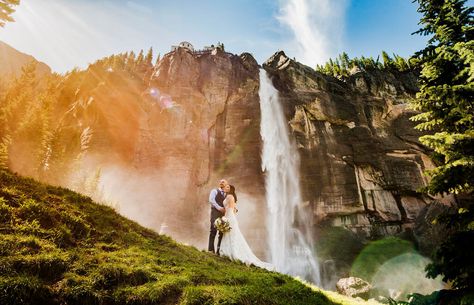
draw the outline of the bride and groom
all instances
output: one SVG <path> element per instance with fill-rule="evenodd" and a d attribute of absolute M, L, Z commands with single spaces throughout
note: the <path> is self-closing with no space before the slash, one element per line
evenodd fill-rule
<path fill-rule="evenodd" d="M 210 230 L 208 250 L 214 253 L 215 236 L 218 235 L 217 250 L 217 254 L 228 257 L 233 260 L 239 260 L 247 264 L 252 264 L 270 270 L 274 270 L 274 267 L 270 264 L 262 261 L 255 256 L 240 230 L 236 215 L 236 210 L 237 196 L 233 185 L 228 184 L 226 180 L 222 179 L 219 183 L 219 188 L 213 189 L 210 193 L 209 198 L 209 202 L 211 206 Z M 217 218 L 226 216 L 231 229 L 224 233 L 218 231 L 214 224 Z"/>

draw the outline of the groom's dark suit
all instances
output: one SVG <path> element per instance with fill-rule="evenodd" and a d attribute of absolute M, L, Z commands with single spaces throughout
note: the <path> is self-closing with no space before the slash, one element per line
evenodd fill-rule
<path fill-rule="evenodd" d="M 217 230 L 214 225 L 215 220 L 220 217 L 224 215 L 223 214 L 211 205 L 210 226 L 210 230 L 209 241 L 208 250 L 214 252 L 214 247 L 215 237 L 217 233 Z M 217 189 L 217 193 L 215 197 L 215 201 L 219 206 L 224 207 L 223 202 L 225 198 L 225 194 L 221 189 Z M 219 251 L 222 238 L 222 234 L 220 231 L 218 235 L 217 254 L 219 254 Z"/>

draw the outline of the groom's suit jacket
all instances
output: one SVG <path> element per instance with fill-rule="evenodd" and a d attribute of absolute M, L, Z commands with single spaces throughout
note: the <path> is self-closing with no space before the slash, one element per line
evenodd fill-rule
<path fill-rule="evenodd" d="M 217 193 L 215 197 L 215 200 L 218 205 L 222 207 L 224 207 L 223 200 L 224 202 L 225 196 L 220 190 L 221 189 L 217 189 Z M 222 213 L 212 206 L 211 211 L 211 215 L 212 221 L 213 221 L 219 217 L 223 216 L 222 215 Z"/>
<path fill-rule="evenodd" d="M 215 197 L 215 200 L 218 204 L 219 206 L 224 207 L 223 202 L 225 198 L 225 195 L 223 195 L 223 191 L 222 193 L 218 188 L 217 193 Z"/>

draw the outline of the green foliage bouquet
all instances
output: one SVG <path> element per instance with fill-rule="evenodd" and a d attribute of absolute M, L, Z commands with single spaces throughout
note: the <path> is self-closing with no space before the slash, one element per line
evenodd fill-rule
<path fill-rule="evenodd" d="M 224 217 L 220 217 L 215 220 L 214 225 L 218 231 L 219 231 L 222 233 L 230 232 L 231 228 L 229 221 L 226 217 L 222 216 Z"/>

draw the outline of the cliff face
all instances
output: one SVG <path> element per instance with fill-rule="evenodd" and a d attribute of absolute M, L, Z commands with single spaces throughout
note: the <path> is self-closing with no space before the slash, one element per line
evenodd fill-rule
<path fill-rule="evenodd" d="M 212 52 L 194 53 L 186 49 L 180 48 L 174 52 L 165 55 L 155 67 L 143 96 L 143 107 L 145 115 L 141 116 L 139 132 L 133 163 L 134 168 L 162 184 L 162 191 L 157 194 L 161 202 L 149 203 L 163 205 L 150 225 L 157 227 L 165 225 L 168 232 L 182 240 L 200 244 L 204 247 L 207 238 L 209 206 L 206 201 L 210 190 L 216 186 L 219 179 L 226 178 L 238 187 L 242 200 L 247 206 L 242 214 L 248 220 L 247 233 L 256 240 L 259 234 L 263 236 L 261 221 L 252 214 L 263 208 L 264 192 L 260 163 L 261 140 L 258 89 L 258 64 L 250 54 L 234 55 L 216 49 Z M 198 231 L 195 226 L 201 226 Z"/>
<path fill-rule="evenodd" d="M 315 220 L 349 228 L 364 235 L 383 235 L 401 233 L 407 228 L 412 228 L 415 218 L 431 200 L 415 192 L 426 184 L 424 170 L 433 166 L 425 148 L 416 140 L 419 136 L 409 119 L 412 114 L 406 107 L 407 100 L 416 93 L 416 78 L 412 73 L 382 72 L 355 72 L 344 82 L 321 74 L 286 57 L 282 51 L 274 55 L 263 66 L 273 77 L 274 84 L 281 93 L 282 102 L 301 155 L 301 174 L 304 197 L 312 206 Z"/>
<path fill-rule="evenodd" d="M 150 82 L 148 121 L 144 122 L 143 129 L 147 131 L 140 148 L 138 162 L 142 161 L 163 164 L 163 156 L 168 156 L 167 163 L 182 163 L 183 158 L 187 161 L 186 171 L 195 184 L 188 190 L 194 193 L 196 186 L 204 185 L 210 182 L 215 184 L 216 175 L 229 175 L 243 184 L 247 188 L 251 188 L 253 179 L 260 180 L 260 171 L 258 165 L 260 161 L 259 113 L 258 84 L 258 65 L 251 55 L 245 54 L 239 56 L 230 54 L 217 50 L 213 53 L 194 54 L 185 49 L 178 49 L 178 51 L 166 55 L 157 66 Z M 149 150 L 149 142 L 154 142 L 157 151 Z"/>
<path fill-rule="evenodd" d="M 344 81 L 323 75 L 286 57 L 282 51 L 270 58 L 263 66 L 271 76 L 281 95 L 281 100 L 301 157 L 301 181 L 303 196 L 314 216 L 315 223 L 347 227 L 365 236 L 375 236 L 396 234 L 412 228 L 419 212 L 432 200 L 417 193 L 417 189 L 427 183 L 422 171 L 433 166 L 426 150 L 417 140 L 420 135 L 408 119 L 413 113 L 405 107 L 408 100 L 417 92 L 416 77 L 411 73 L 383 72 L 357 72 Z M 247 207 L 253 214 L 264 210 L 264 180 L 260 163 L 261 140 L 259 132 L 260 118 L 258 90 L 258 65 L 249 53 L 238 56 L 222 52 L 202 54 L 193 54 L 182 48 L 165 56 L 156 68 L 151 79 L 150 90 L 158 90 L 159 96 L 150 96 L 147 121 L 142 124 L 142 137 L 138 150 L 138 168 L 155 167 L 186 180 L 186 196 L 180 199 L 186 202 L 204 202 L 208 191 L 220 177 L 226 177 L 245 194 Z M 255 239 L 264 234 L 261 219 L 249 212 L 247 224 Z M 180 214 L 189 214 L 182 210 L 176 210 Z"/>

